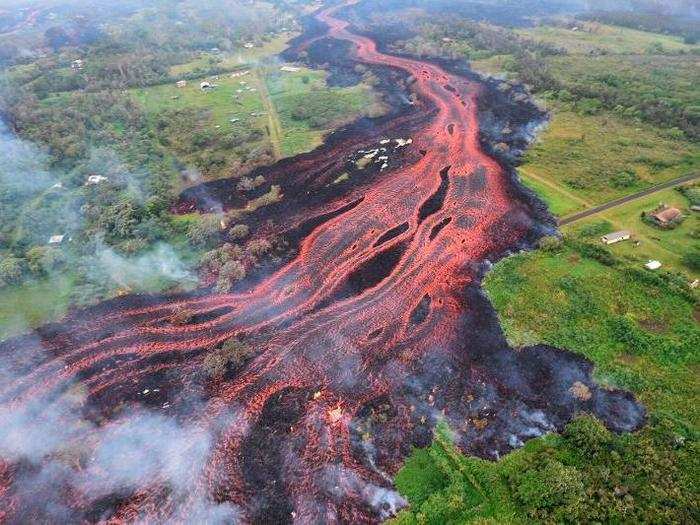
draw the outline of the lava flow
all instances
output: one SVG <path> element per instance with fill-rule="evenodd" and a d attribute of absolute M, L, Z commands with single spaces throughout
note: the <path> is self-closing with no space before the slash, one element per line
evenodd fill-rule
<path fill-rule="evenodd" d="M 0 522 L 53 521 L 205 521 L 269 523 L 379 522 L 406 504 L 392 488 L 391 478 L 413 446 L 429 444 L 435 423 L 444 419 L 456 432 L 459 447 L 470 453 L 493 459 L 535 436 L 560 429 L 578 412 L 593 412 L 615 431 L 633 430 L 643 423 L 644 411 L 627 392 L 599 388 L 591 379 L 592 364 L 570 352 L 543 346 L 515 350 L 507 345 L 492 309 L 478 287 L 484 264 L 531 243 L 544 228 L 510 172 L 481 149 L 477 106 L 483 85 L 434 64 L 381 53 L 372 39 L 352 33 L 333 6 L 315 15 L 329 27 L 325 37 L 350 42 L 355 48 L 354 60 L 411 76 L 423 115 L 390 117 L 379 131 L 402 129 L 412 117 L 410 161 L 391 166 L 363 185 L 300 209 L 280 207 L 274 221 L 279 232 L 294 231 L 299 237 L 296 256 L 272 274 L 241 292 L 217 295 L 208 290 L 168 297 L 124 297 L 69 316 L 66 320 L 0 345 L 10 371 L 0 376 L 0 419 L 6 423 L 0 442 Z M 202 377 L 202 360 L 232 336 L 255 347 L 256 357 L 215 383 Z M 295 164 L 280 163 L 298 186 L 329 158 L 329 151 L 348 153 L 342 143 L 309 154 Z M 174 313 L 189 311 L 188 322 L 171 323 Z M 357 135 L 346 144 L 363 144 Z"/>

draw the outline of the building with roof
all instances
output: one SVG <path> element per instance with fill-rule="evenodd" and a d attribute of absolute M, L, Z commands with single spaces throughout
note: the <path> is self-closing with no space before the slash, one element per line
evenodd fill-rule
<path fill-rule="evenodd" d="M 622 231 L 613 232 L 605 235 L 601 237 L 601 242 L 608 245 L 630 239 L 631 235 L 631 232 L 626 230 L 620 230 Z"/>
<path fill-rule="evenodd" d="M 653 224 L 662 228 L 671 228 L 677 225 L 683 220 L 683 216 L 680 210 L 674 207 L 670 207 L 663 204 L 651 212 L 645 213 L 644 212 L 643 217 Z"/>
<path fill-rule="evenodd" d="M 661 268 L 662 264 L 660 261 L 656 260 L 650 260 L 644 265 L 646 269 L 652 270 L 656 270 L 660 268 Z"/>

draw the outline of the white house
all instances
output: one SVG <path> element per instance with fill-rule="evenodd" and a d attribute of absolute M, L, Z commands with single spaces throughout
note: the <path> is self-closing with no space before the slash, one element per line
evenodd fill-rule
<path fill-rule="evenodd" d="M 620 230 L 622 231 L 613 232 L 605 235 L 601 237 L 601 241 L 605 244 L 609 245 L 626 240 L 630 239 L 631 235 L 630 231 L 624 230 Z"/>

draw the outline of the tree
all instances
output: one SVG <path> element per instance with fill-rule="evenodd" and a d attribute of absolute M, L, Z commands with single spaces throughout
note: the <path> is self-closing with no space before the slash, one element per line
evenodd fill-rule
<path fill-rule="evenodd" d="M 231 260 L 224 264 L 219 273 L 216 287 L 217 291 L 224 293 L 228 291 L 233 284 L 245 278 L 246 274 L 245 266 L 239 260 Z"/>
<path fill-rule="evenodd" d="M 11 255 L 10 255 L 0 260 L 0 286 L 4 286 L 8 284 L 16 283 L 21 279 L 23 272 L 24 260 Z"/>
<path fill-rule="evenodd" d="M 242 239 L 248 236 L 250 232 L 250 230 L 248 226 L 244 224 L 235 224 L 229 231 L 229 236 L 233 239 L 237 240 Z"/>
<path fill-rule="evenodd" d="M 686 252 L 683 256 L 682 261 L 684 265 L 691 269 L 696 271 L 700 271 L 700 250 L 693 250 Z"/>
<path fill-rule="evenodd" d="M 214 243 L 219 238 L 220 220 L 217 216 L 213 215 L 200 216 L 201 217 L 189 224 L 186 235 L 188 240 L 193 246 L 200 247 L 205 247 Z"/>

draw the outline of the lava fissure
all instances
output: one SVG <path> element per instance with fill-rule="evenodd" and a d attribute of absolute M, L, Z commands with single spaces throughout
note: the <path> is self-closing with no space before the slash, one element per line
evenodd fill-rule
<path fill-rule="evenodd" d="M 490 85 L 431 62 L 380 52 L 374 39 L 350 31 L 337 12 L 352 2 L 319 10 L 313 30 L 294 44 L 313 58 L 327 48 L 333 60 L 360 64 L 409 79 L 415 105 L 400 102 L 406 93 L 395 93 L 396 108 L 385 119 L 362 121 L 335 135 L 319 150 L 257 170 L 270 184 L 280 184 L 284 198 L 251 214 L 250 223 L 291 239 L 294 256 L 229 293 L 217 294 L 206 288 L 190 294 L 122 297 L 67 316 L 65 320 L 0 344 L 5 366 L 0 375 L 0 522 L 15 523 L 30 521 L 211 522 L 377 523 L 407 504 L 391 487 L 391 478 L 413 446 L 428 445 L 437 420 L 453 427 L 461 450 L 493 459 L 535 436 L 560 429 L 579 412 L 592 412 L 617 432 L 635 429 L 644 422 L 644 411 L 629 393 L 596 386 L 590 362 L 569 352 L 541 345 L 515 351 L 505 340 L 495 313 L 478 288 L 486 263 L 531 243 L 548 228 L 540 206 L 519 185 L 507 163 L 484 152 L 489 135 L 479 126 L 487 114 L 504 119 L 516 138 L 525 136 L 529 122 L 514 108 L 514 117 L 487 104 L 500 100 Z M 223 180 L 187 190 L 177 210 L 234 208 L 243 202 L 234 182 Z M 395 158 L 388 170 L 373 169 L 340 184 L 332 184 L 347 168 L 353 155 L 383 140 L 394 140 Z M 221 375 L 207 373 L 228 341 L 244 341 L 255 350 L 245 358 L 230 350 Z M 576 381 L 591 394 L 584 399 L 571 394 Z M 333 40 L 345 42 L 344 46 L 324 45 Z M 353 56 L 336 58 L 340 49 Z"/>

